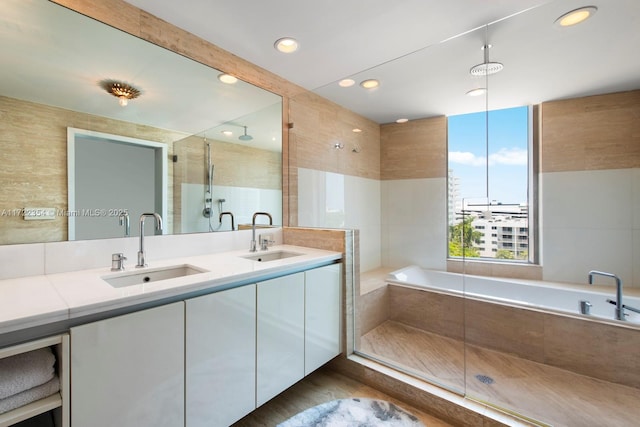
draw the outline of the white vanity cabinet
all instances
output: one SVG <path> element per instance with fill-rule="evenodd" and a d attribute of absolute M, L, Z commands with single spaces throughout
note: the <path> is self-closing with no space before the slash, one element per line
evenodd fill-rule
<path fill-rule="evenodd" d="M 333 264 L 305 272 L 305 351 L 304 376 L 308 375 L 340 353 L 340 308 L 341 302 L 340 289 L 342 264 Z"/>
<path fill-rule="evenodd" d="M 71 328 L 71 427 L 146 427 L 174 427 L 184 425 L 184 301 L 162 306 L 91 323 Z"/>
<path fill-rule="evenodd" d="M 304 273 L 298 273 L 257 283 L 257 350 L 256 405 L 260 406 L 296 382 L 304 377 Z"/>
<path fill-rule="evenodd" d="M 227 427 L 255 409 L 256 371 L 256 285 L 253 284 L 186 300 L 186 426 L 191 427 Z"/>

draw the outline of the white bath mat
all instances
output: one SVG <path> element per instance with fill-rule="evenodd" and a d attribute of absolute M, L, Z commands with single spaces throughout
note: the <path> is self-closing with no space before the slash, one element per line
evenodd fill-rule
<path fill-rule="evenodd" d="M 359 398 L 351 398 L 331 401 L 308 409 L 281 423 L 276 427 L 375 427 L 379 426 L 392 427 L 425 427 L 418 418 L 401 408 L 389 402 L 379 400 Z"/>

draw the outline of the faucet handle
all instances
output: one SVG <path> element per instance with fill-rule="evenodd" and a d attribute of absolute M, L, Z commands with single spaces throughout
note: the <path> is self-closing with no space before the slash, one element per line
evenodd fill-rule
<path fill-rule="evenodd" d="M 125 269 L 124 264 L 124 260 L 128 259 L 123 255 L 125 254 L 122 253 L 116 253 L 112 254 L 112 262 L 111 271 L 122 271 Z"/>
<path fill-rule="evenodd" d="M 269 246 L 273 245 L 275 242 L 273 235 L 274 234 L 261 234 L 259 237 L 260 246 L 261 250 L 267 250 Z"/>

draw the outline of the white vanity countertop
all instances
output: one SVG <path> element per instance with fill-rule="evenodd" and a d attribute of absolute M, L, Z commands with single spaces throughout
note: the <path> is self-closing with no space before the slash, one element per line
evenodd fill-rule
<path fill-rule="evenodd" d="M 306 268 L 340 259 L 342 255 L 338 252 L 288 245 L 271 246 L 267 252 L 260 251 L 252 253 L 246 250 L 233 251 L 197 256 L 160 260 L 148 259 L 149 267 L 135 268 L 135 260 L 125 261 L 126 271 L 113 273 L 108 265 L 102 268 L 14 279 L 0 280 L 0 334 L 26 328 L 132 306 L 205 290 L 212 291 L 236 283 L 245 282 Z M 101 278 L 105 276 L 136 273 L 184 264 L 194 266 L 207 272 L 119 288 L 113 287 Z M 242 258 L 249 255 L 266 254 L 278 251 L 296 252 L 302 255 L 263 262 Z"/>

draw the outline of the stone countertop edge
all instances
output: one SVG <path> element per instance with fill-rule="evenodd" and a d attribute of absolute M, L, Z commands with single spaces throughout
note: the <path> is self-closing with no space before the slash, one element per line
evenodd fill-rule
<path fill-rule="evenodd" d="M 112 272 L 109 267 L 12 279 L 0 280 L 0 334 L 59 321 L 69 320 L 90 315 L 197 293 L 207 293 L 230 288 L 235 284 L 266 280 L 271 278 L 337 261 L 342 258 L 342 254 L 338 252 L 288 245 L 271 246 L 267 251 L 250 252 L 246 250 L 239 250 L 189 257 L 159 260 L 149 259 L 149 267 L 137 269 L 131 264 L 122 272 Z M 104 281 L 102 277 L 123 274 L 141 273 L 146 269 L 150 271 L 185 264 L 208 271 L 200 273 L 138 285 L 115 288 Z M 253 261 L 242 257 L 278 251 L 295 252 L 302 255 L 264 262 Z M 46 300 L 31 304 L 31 298 L 44 300 L 46 296 Z"/>

